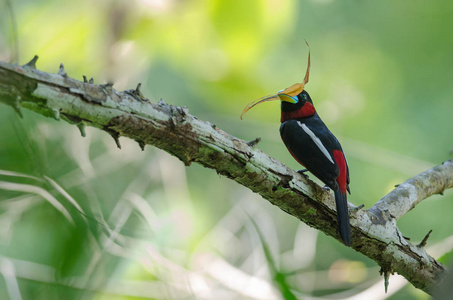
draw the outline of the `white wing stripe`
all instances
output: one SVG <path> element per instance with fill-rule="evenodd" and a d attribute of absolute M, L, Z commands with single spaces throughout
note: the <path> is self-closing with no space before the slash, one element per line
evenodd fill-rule
<path fill-rule="evenodd" d="M 322 143 L 320 139 L 304 124 L 303 124 L 299 121 L 297 121 L 298 125 L 304 130 L 306 134 L 308 134 L 313 141 L 318 147 L 322 152 L 329 160 L 332 164 L 335 164 L 331 156 L 328 151 Z"/>

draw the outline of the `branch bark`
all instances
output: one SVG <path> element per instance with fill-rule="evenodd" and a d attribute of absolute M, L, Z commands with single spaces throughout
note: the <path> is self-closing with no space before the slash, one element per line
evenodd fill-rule
<path fill-rule="evenodd" d="M 101 129 L 109 133 L 120 147 L 118 137 L 123 136 L 136 140 L 142 148 L 146 145 L 154 145 L 176 156 L 187 166 L 195 162 L 212 169 L 254 191 L 287 213 L 339 240 L 336 222 L 334 196 L 314 183 L 245 141 L 226 133 L 209 122 L 202 121 L 189 114 L 188 108 L 166 104 L 162 101 L 156 104 L 143 97 L 138 86 L 136 90 L 116 91 L 111 84 L 95 85 L 92 80 L 81 82 L 69 77 L 61 64 L 58 75 L 38 71 L 35 66 L 37 57 L 22 67 L 0 62 L 0 101 L 12 107 L 20 114 L 23 107 L 40 114 L 77 125 L 83 134 L 86 125 Z M 350 205 L 352 233 L 352 248 L 374 260 L 380 265 L 385 276 L 397 271 L 416 287 L 431 295 L 446 271 L 443 265 L 427 254 L 424 248 L 410 244 L 403 236 L 396 225 L 396 221 L 423 199 L 453 186 L 453 161 L 448 161 L 408 180 L 367 210 Z"/>
<path fill-rule="evenodd" d="M 412 209 L 419 203 L 433 194 L 439 194 L 443 195 L 444 190 L 453 186 L 453 177 L 449 169 L 442 166 L 437 166 L 407 180 L 403 183 L 399 185 L 375 204 L 370 210 L 380 211 L 385 210 L 397 220 Z M 444 163 L 450 163 L 450 161 Z"/>

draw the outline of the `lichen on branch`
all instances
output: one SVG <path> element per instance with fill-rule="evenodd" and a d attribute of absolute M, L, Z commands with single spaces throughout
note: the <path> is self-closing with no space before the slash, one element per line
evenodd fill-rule
<path fill-rule="evenodd" d="M 162 149 L 177 157 L 187 166 L 195 162 L 212 169 L 257 193 L 284 211 L 313 227 L 339 240 L 333 196 L 318 185 L 256 148 L 256 142 L 247 142 L 229 134 L 209 122 L 200 120 L 190 114 L 188 108 L 171 105 L 162 102 L 152 103 L 140 93 L 140 85 L 135 89 L 117 92 L 111 84 L 96 85 L 90 80 L 78 81 L 68 76 L 62 64 L 57 75 L 36 70 L 36 56 L 30 63 L 20 66 L 0 62 L 0 102 L 10 106 L 18 113 L 25 108 L 45 116 L 68 122 L 77 126 L 84 136 L 84 126 L 92 126 L 105 131 L 115 139 L 116 145 L 120 146 L 118 138 L 122 136 L 135 140 L 142 149 L 148 144 Z M 396 224 L 397 219 L 426 197 L 452 187 L 453 183 L 453 162 L 447 162 L 410 179 L 368 210 L 350 205 L 352 233 L 352 248 L 374 260 L 381 266 L 383 274 L 398 272 L 414 285 L 428 293 L 432 293 L 445 271 L 444 266 L 427 254 L 423 247 L 413 245 L 404 238 Z"/>

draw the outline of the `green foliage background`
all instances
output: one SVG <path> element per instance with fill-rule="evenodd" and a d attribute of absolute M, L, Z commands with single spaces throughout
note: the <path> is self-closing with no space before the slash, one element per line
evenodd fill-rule
<path fill-rule="evenodd" d="M 245 140 L 262 137 L 259 148 L 295 169 L 299 168 L 279 139 L 279 103 L 270 103 L 257 107 L 240 120 L 239 115 L 248 102 L 286 87 L 303 79 L 308 51 L 304 39 L 310 43 L 312 59 L 310 82 L 307 87 L 322 118 L 342 142 L 351 170 L 351 203 L 369 207 L 399 183 L 451 157 L 453 129 L 452 115 L 453 41 L 451 37 L 453 4 L 421 1 L 350 1 L 316 0 L 304 1 L 214 0 L 56 1 L 2 0 L 0 4 L 0 60 L 23 64 L 38 54 L 38 69 L 56 73 L 62 61 L 71 78 L 94 77 L 96 83 L 114 82 L 117 90 L 130 89 L 143 82 L 143 94 L 151 100 L 189 107 L 191 113 Z M 428 299 L 427 295 L 395 276 L 390 279 L 389 294 L 385 295 L 376 263 L 301 223 L 243 187 L 197 165 L 186 168 L 175 158 L 153 147 L 141 152 L 137 144 L 123 138 L 121 151 L 107 134 L 88 128 L 86 138 L 81 137 L 76 127 L 24 111 L 25 119 L 19 119 L 12 109 L 4 106 L 0 109 L 0 290 L 0 299 L 309 299 L 322 299 L 330 294 L 344 299 L 368 291 L 373 295 L 363 299 Z M 419 205 L 397 223 L 404 234 L 417 244 L 430 229 L 434 230 L 429 241 L 437 258 L 451 250 L 451 245 L 440 251 L 452 235 L 453 221 L 449 216 L 453 208 L 452 193 L 448 190 L 444 196 L 434 196 Z"/>

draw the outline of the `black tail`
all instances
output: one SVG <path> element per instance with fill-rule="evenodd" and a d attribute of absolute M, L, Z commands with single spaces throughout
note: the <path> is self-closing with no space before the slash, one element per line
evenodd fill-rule
<path fill-rule="evenodd" d="M 336 200 L 337 216 L 338 226 L 340 233 L 341 238 L 346 246 L 350 246 L 351 242 L 351 233 L 349 219 L 349 214 L 347 202 L 347 198 L 346 193 L 343 193 L 339 190 L 334 190 L 335 200 Z"/>

